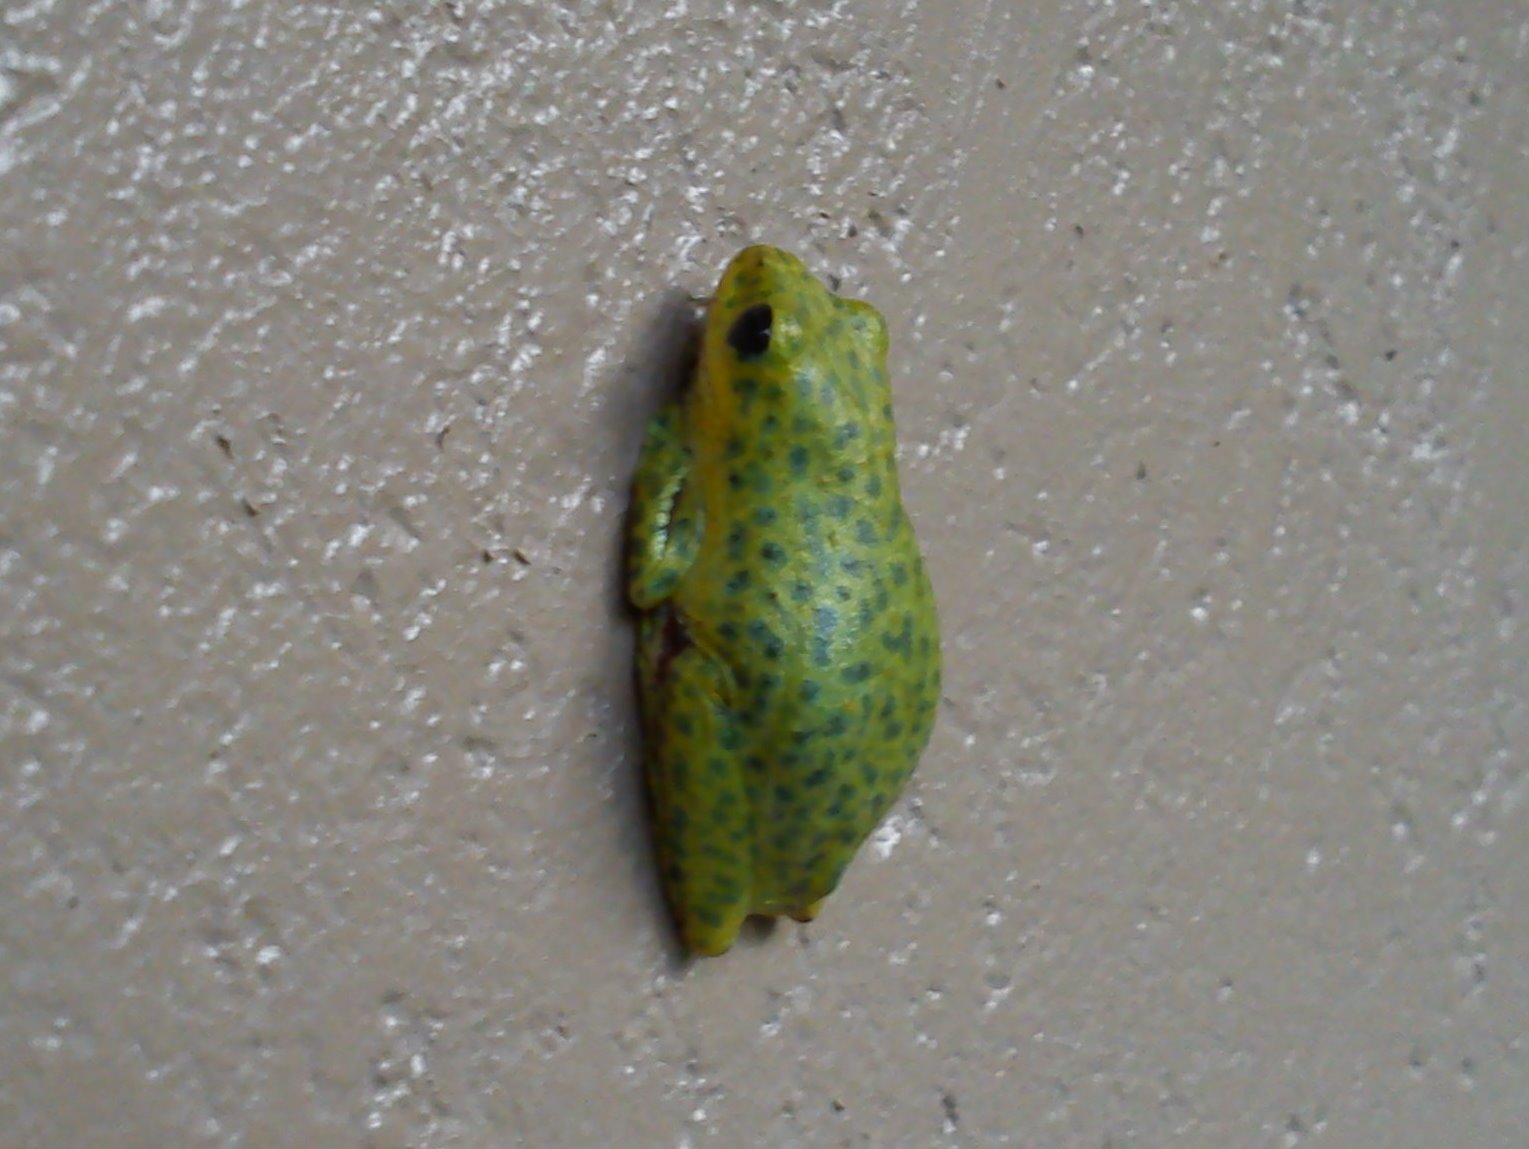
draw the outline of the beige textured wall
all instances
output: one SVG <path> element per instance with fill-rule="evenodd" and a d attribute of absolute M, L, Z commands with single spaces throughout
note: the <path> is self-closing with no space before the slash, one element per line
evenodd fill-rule
<path fill-rule="evenodd" d="M 1513 0 L 882 2 L 251 3 L 24 1 L 0 8 L 0 1137 L 3 1147 L 536 1146 L 1504 1147 L 1529 1143 L 1529 427 L 1528 14 Z M 752 934 L 723 960 L 682 963 L 664 918 L 643 829 L 617 537 L 643 422 L 672 383 L 689 309 L 745 240 L 786 245 L 889 315 L 907 497 L 928 549 L 945 622 L 948 695 L 920 777 L 817 924 Z"/>

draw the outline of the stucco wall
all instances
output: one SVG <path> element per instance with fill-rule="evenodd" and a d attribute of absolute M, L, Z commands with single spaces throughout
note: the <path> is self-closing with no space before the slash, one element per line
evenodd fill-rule
<path fill-rule="evenodd" d="M 1507 1147 L 1529 1129 L 1529 643 L 1528 18 L 1512 1 L 898 3 L 55 3 L 33 0 L 0 11 L 0 1139 L 5 1146 L 542 1146 Z M 643 422 L 674 385 L 692 310 L 734 249 L 756 239 L 789 248 L 888 315 L 907 504 L 926 545 L 945 624 L 946 697 L 921 774 L 817 924 L 753 932 L 725 959 L 681 961 L 656 886 L 643 821 L 619 535 Z"/>

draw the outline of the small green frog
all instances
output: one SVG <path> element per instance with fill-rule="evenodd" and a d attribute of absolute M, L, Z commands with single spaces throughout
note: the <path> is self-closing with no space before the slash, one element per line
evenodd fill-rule
<path fill-rule="evenodd" d="M 656 849 L 667 896 L 688 949 L 706 956 L 727 951 L 748 914 L 811 919 L 903 787 L 930 737 L 940 689 L 940 647 L 933 591 L 899 493 L 884 319 L 871 305 L 833 295 L 794 255 L 754 245 L 732 259 L 708 308 L 697 372 L 685 397 L 660 412 L 648 429 L 635 479 L 627 573 L 631 600 L 640 612 L 638 674 Z"/>

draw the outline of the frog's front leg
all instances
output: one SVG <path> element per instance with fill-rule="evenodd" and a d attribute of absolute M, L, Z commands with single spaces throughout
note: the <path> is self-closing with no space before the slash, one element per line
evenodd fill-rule
<path fill-rule="evenodd" d="M 682 410 L 678 404 L 669 404 L 650 423 L 641 452 L 634 484 L 627 568 L 629 598 L 639 610 L 648 610 L 669 596 L 694 561 L 703 528 L 703 517 L 695 485 L 690 481 L 692 466 L 690 453 L 681 437 Z"/>
<path fill-rule="evenodd" d="M 730 705 L 730 677 L 722 663 L 691 642 L 674 607 L 666 604 L 641 618 L 639 676 L 647 740 L 646 765 L 655 845 L 666 895 L 687 948 L 698 954 L 711 957 L 729 949 L 750 909 L 753 891 L 754 831 L 737 722 Z"/>

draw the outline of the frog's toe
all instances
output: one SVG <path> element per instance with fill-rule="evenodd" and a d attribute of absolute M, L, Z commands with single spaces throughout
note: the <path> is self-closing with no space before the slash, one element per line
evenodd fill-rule
<path fill-rule="evenodd" d="M 789 917 L 798 922 L 810 922 L 818 916 L 826 899 L 820 898 L 803 908 L 795 910 L 789 912 Z"/>
<path fill-rule="evenodd" d="M 702 957 L 719 956 L 729 950 L 736 940 L 747 915 L 743 907 L 739 905 L 725 907 L 720 914 L 689 914 L 681 917 L 680 930 L 684 943 L 691 952 Z"/>

